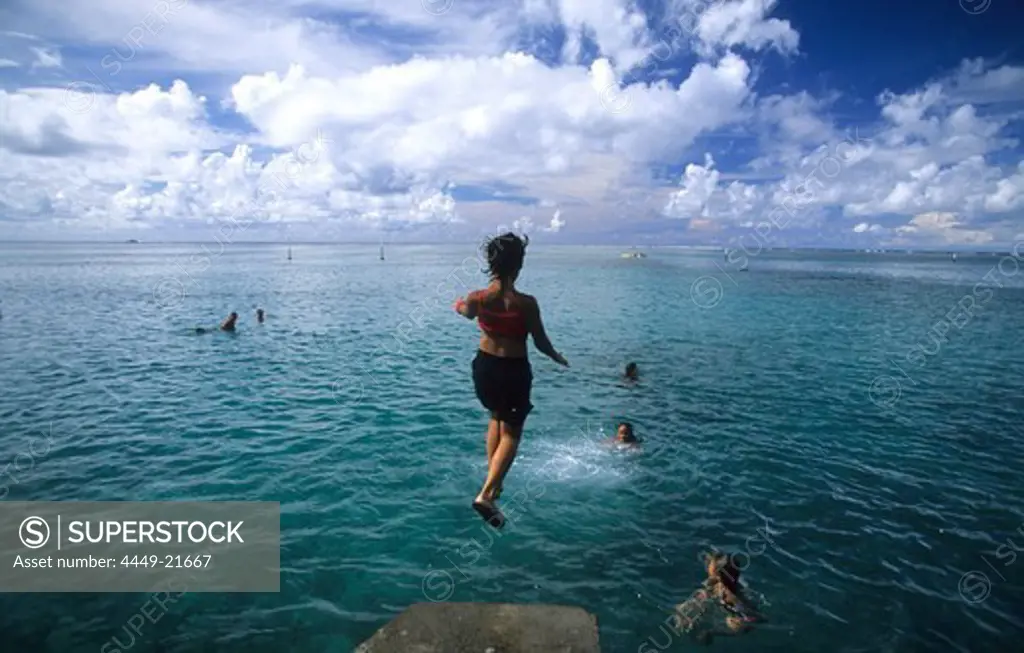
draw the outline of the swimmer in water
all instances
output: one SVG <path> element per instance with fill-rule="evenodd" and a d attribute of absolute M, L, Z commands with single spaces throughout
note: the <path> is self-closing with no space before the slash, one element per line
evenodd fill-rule
<path fill-rule="evenodd" d="M 220 330 L 228 332 L 235 332 L 235 325 L 238 316 L 236 312 L 232 312 L 222 323 L 219 327 Z M 214 330 L 203 327 L 195 327 L 195 334 L 203 334 L 212 332 Z"/>
<path fill-rule="evenodd" d="M 236 323 L 238 316 L 237 312 L 232 312 L 224 321 L 220 326 L 220 330 L 230 332 L 234 332 L 236 329 Z"/>
<path fill-rule="evenodd" d="M 731 636 L 745 634 L 753 629 L 753 625 L 767 620 L 758 612 L 753 602 L 747 596 L 743 586 L 739 583 L 740 571 L 730 556 L 720 552 L 712 552 L 704 556 L 708 576 L 700 588 L 686 601 L 675 608 L 675 620 L 677 629 L 694 634 L 698 643 L 705 644 L 712 643 L 714 636 Z M 717 605 L 725 615 L 725 629 L 713 627 L 698 633 L 694 632 L 705 611 L 712 605 Z"/>
<path fill-rule="evenodd" d="M 634 433 L 633 426 L 630 422 L 623 422 L 618 425 L 615 437 L 611 439 L 611 444 L 620 445 L 635 446 L 639 445 L 640 441 L 636 437 Z"/>
<path fill-rule="evenodd" d="M 490 414 L 487 436 L 488 473 L 484 485 L 472 503 L 473 509 L 495 529 L 504 526 L 504 516 L 496 505 L 506 476 L 516 456 L 525 420 L 533 407 L 530 398 L 533 375 L 527 355 L 527 336 L 531 335 L 537 349 L 559 364 L 568 367 L 566 359 L 555 350 L 545 331 L 537 299 L 515 289 L 515 282 L 521 271 L 528 239 L 521 239 L 512 232 L 491 239 L 486 246 L 491 283 L 487 288 L 469 293 L 467 297 L 456 300 L 454 307 L 457 312 L 468 319 L 477 319 L 482 332 L 477 353 L 472 364 L 472 375 L 477 398 Z"/>
<path fill-rule="evenodd" d="M 638 381 L 638 367 L 635 362 L 631 362 L 626 365 L 624 377 L 626 381 L 633 382 Z"/>
<path fill-rule="evenodd" d="M 260 324 L 264 323 L 265 315 L 264 311 L 262 308 L 258 308 L 256 312 L 257 320 Z"/>

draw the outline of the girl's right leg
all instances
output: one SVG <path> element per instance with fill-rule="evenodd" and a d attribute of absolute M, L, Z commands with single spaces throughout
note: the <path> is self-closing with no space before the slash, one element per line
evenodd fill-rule
<path fill-rule="evenodd" d="M 490 463 L 488 476 L 480 495 L 484 499 L 493 501 L 498 490 L 503 486 L 503 482 L 514 461 L 518 448 L 523 426 L 519 425 L 512 425 L 507 422 L 501 422 L 498 446 Z"/>
<path fill-rule="evenodd" d="M 489 423 L 487 438 L 487 461 L 489 470 L 499 445 L 501 437 L 501 422 L 496 418 L 492 416 Z M 501 487 L 499 487 L 491 500 L 496 500 L 500 497 L 501 491 Z"/>

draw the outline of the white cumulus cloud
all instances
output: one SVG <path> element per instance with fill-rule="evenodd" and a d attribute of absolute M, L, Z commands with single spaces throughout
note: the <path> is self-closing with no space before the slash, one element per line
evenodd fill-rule
<path fill-rule="evenodd" d="M 24 235 L 143 229 L 181 233 L 215 230 L 221 220 L 248 220 L 254 225 L 295 225 L 315 236 L 341 239 L 361 230 L 440 228 L 466 233 L 503 224 L 574 238 L 603 233 L 628 233 L 636 225 L 701 239 L 784 220 L 787 229 L 896 242 L 993 243 L 1010 240 L 1024 221 L 1024 167 L 1019 140 L 1024 67 L 968 57 L 946 74 L 863 99 L 854 121 L 836 109 L 842 95 L 814 85 L 760 88 L 762 67 L 812 58 L 794 22 L 777 16 L 778 0 L 669 0 L 641 5 L 631 0 L 535 0 L 429 3 L 412 0 L 290 0 L 253 6 L 237 1 L 166 0 L 142 6 L 128 0 L 99 0 L 81 6 L 56 0 L 14 0 L 1 65 L 12 80 L 0 93 L 0 233 Z"/>
<path fill-rule="evenodd" d="M 558 233 L 566 226 L 566 221 L 561 218 L 561 211 L 557 210 L 544 230 L 553 233 Z"/>

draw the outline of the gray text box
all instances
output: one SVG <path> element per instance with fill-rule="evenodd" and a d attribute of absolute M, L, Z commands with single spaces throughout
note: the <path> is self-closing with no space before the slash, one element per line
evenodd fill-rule
<path fill-rule="evenodd" d="M 0 502 L 0 592 L 280 592 L 280 503 L 273 502 Z"/>

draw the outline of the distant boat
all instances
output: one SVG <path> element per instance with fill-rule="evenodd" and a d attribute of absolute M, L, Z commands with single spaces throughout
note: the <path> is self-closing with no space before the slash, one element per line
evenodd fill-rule
<path fill-rule="evenodd" d="M 621 254 L 621 258 L 637 259 L 642 258 L 646 258 L 646 254 L 638 251 L 632 252 L 625 252 Z"/>
<path fill-rule="evenodd" d="M 140 242 L 139 240 L 135 239 L 130 239 L 126 241 L 129 244 L 139 244 Z"/>
<path fill-rule="evenodd" d="M 952 253 L 951 258 L 953 262 L 957 262 L 957 257 L 958 259 L 957 253 Z"/>
<path fill-rule="evenodd" d="M 290 246 L 288 249 L 287 260 L 291 261 L 292 259 L 292 250 Z"/>

